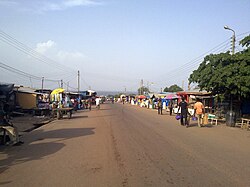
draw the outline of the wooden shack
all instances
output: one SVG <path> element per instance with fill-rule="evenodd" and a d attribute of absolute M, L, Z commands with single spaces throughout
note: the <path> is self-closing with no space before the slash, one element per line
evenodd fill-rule
<path fill-rule="evenodd" d="M 34 109 L 38 107 L 38 100 L 39 95 L 42 95 L 42 93 L 35 92 L 35 89 L 30 88 L 26 87 L 15 87 L 14 90 L 16 97 L 16 104 L 22 109 L 27 110 Z"/>

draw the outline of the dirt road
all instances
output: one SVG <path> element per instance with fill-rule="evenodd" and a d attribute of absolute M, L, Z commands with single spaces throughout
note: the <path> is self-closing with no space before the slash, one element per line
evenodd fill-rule
<path fill-rule="evenodd" d="M 194 125 L 188 129 L 179 125 L 173 116 L 166 115 L 157 115 L 157 111 L 124 104 L 102 104 L 100 110 L 82 111 L 75 114 L 71 120 L 66 119 L 52 122 L 23 136 L 25 144 L 19 147 L 0 148 L 0 185 L 7 186 L 58 186 L 115 187 L 182 186 L 250 186 L 250 132 L 224 126 L 224 125 L 200 128 Z"/>

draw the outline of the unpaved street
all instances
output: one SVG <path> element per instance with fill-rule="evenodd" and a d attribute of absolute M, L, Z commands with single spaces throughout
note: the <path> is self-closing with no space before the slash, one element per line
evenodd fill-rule
<path fill-rule="evenodd" d="M 72 119 L 56 120 L 25 135 L 22 139 L 26 144 L 18 147 L 0 147 L 0 185 L 7 186 L 24 186 L 28 187 L 43 186 L 59 186 L 114 187 L 144 187 L 151 186 L 155 187 L 168 186 L 250 186 L 250 132 L 222 125 L 209 127 L 199 128 L 193 123 L 191 127 L 187 128 L 180 126 L 173 116 L 166 114 L 158 116 L 156 111 L 126 104 L 114 103 L 116 104 L 102 104 L 100 110 L 80 111 L 73 115 Z"/>

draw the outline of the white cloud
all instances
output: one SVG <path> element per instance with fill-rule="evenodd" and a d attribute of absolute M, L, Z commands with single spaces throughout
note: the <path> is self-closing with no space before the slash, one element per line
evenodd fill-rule
<path fill-rule="evenodd" d="M 57 3 L 46 2 L 42 8 L 41 7 L 41 11 L 47 11 L 64 10 L 70 8 L 81 6 L 89 6 L 100 5 L 101 3 L 94 0 L 62 0 L 64 1 L 60 1 Z"/>
<path fill-rule="evenodd" d="M 40 53 L 43 54 L 44 54 L 50 49 L 56 45 L 56 43 L 54 41 L 50 40 L 46 41 L 48 42 L 39 43 L 36 45 L 36 49 L 35 50 Z"/>
<path fill-rule="evenodd" d="M 9 0 L 0 0 L 0 5 L 4 6 L 2 5 L 7 6 L 14 6 L 18 5 L 18 2 Z"/>
<path fill-rule="evenodd" d="M 97 5 L 101 4 L 97 2 L 92 0 L 67 0 L 63 2 L 63 5 L 66 7 L 83 6 L 93 5 Z"/>
<path fill-rule="evenodd" d="M 17 0 L 0 0 L 0 4 L 1 6 L 10 7 L 14 7 L 19 10 L 22 11 L 30 11 L 36 13 L 41 13 L 49 11 L 58 11 L 65 10 L 71 8 L 83 6 L 92 6 L 101 5 L 102 3 L 98 0 L 60 0 L 54 1 L 46 0 L 42 1 L 38 0 L 32 0 L 31 2 L 27 3 L 21 3 Z"/>
<path fill-rule="evenodd" d="M 45 56 L 50 58 L 57 62 L 62 62 L 60 63 L 72 65 L 80 64 L 86 61 L 87 57 L 87 56 L 82 53 L 77 51 L 75 52 L 71 52 L 60 50 L 57 47 L 57 43 L 51 40 L 46 41 L 48 42 L 42 42 L 37 44 L 35 50 L 36 51 Z"/>
<path fill-rule="evenodd" d="M 86 59 L 86 57 L 83 53 L 77 52 L 72 52 L 58 51 L 56 55 L 57 59 L 62 62 L 69 63 L 76 62 L 80 62 Z"/>
<path fill-rule="evenodd" d="M 58 10 L 62 10 L 62 7 L 58 4 L 50 3 L 48 3 L 44 5 L 41 9 L 43 11 L 51 11 Z"/>

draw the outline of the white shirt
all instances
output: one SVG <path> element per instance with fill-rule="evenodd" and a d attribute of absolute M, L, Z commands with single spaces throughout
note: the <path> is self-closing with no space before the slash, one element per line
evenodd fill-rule
<path fill-rule="evenodd" d="M 100 98 L 96 98 L 95 101 L 96 101 L 96 105 L 99 105 L 100 103 Z"/>

